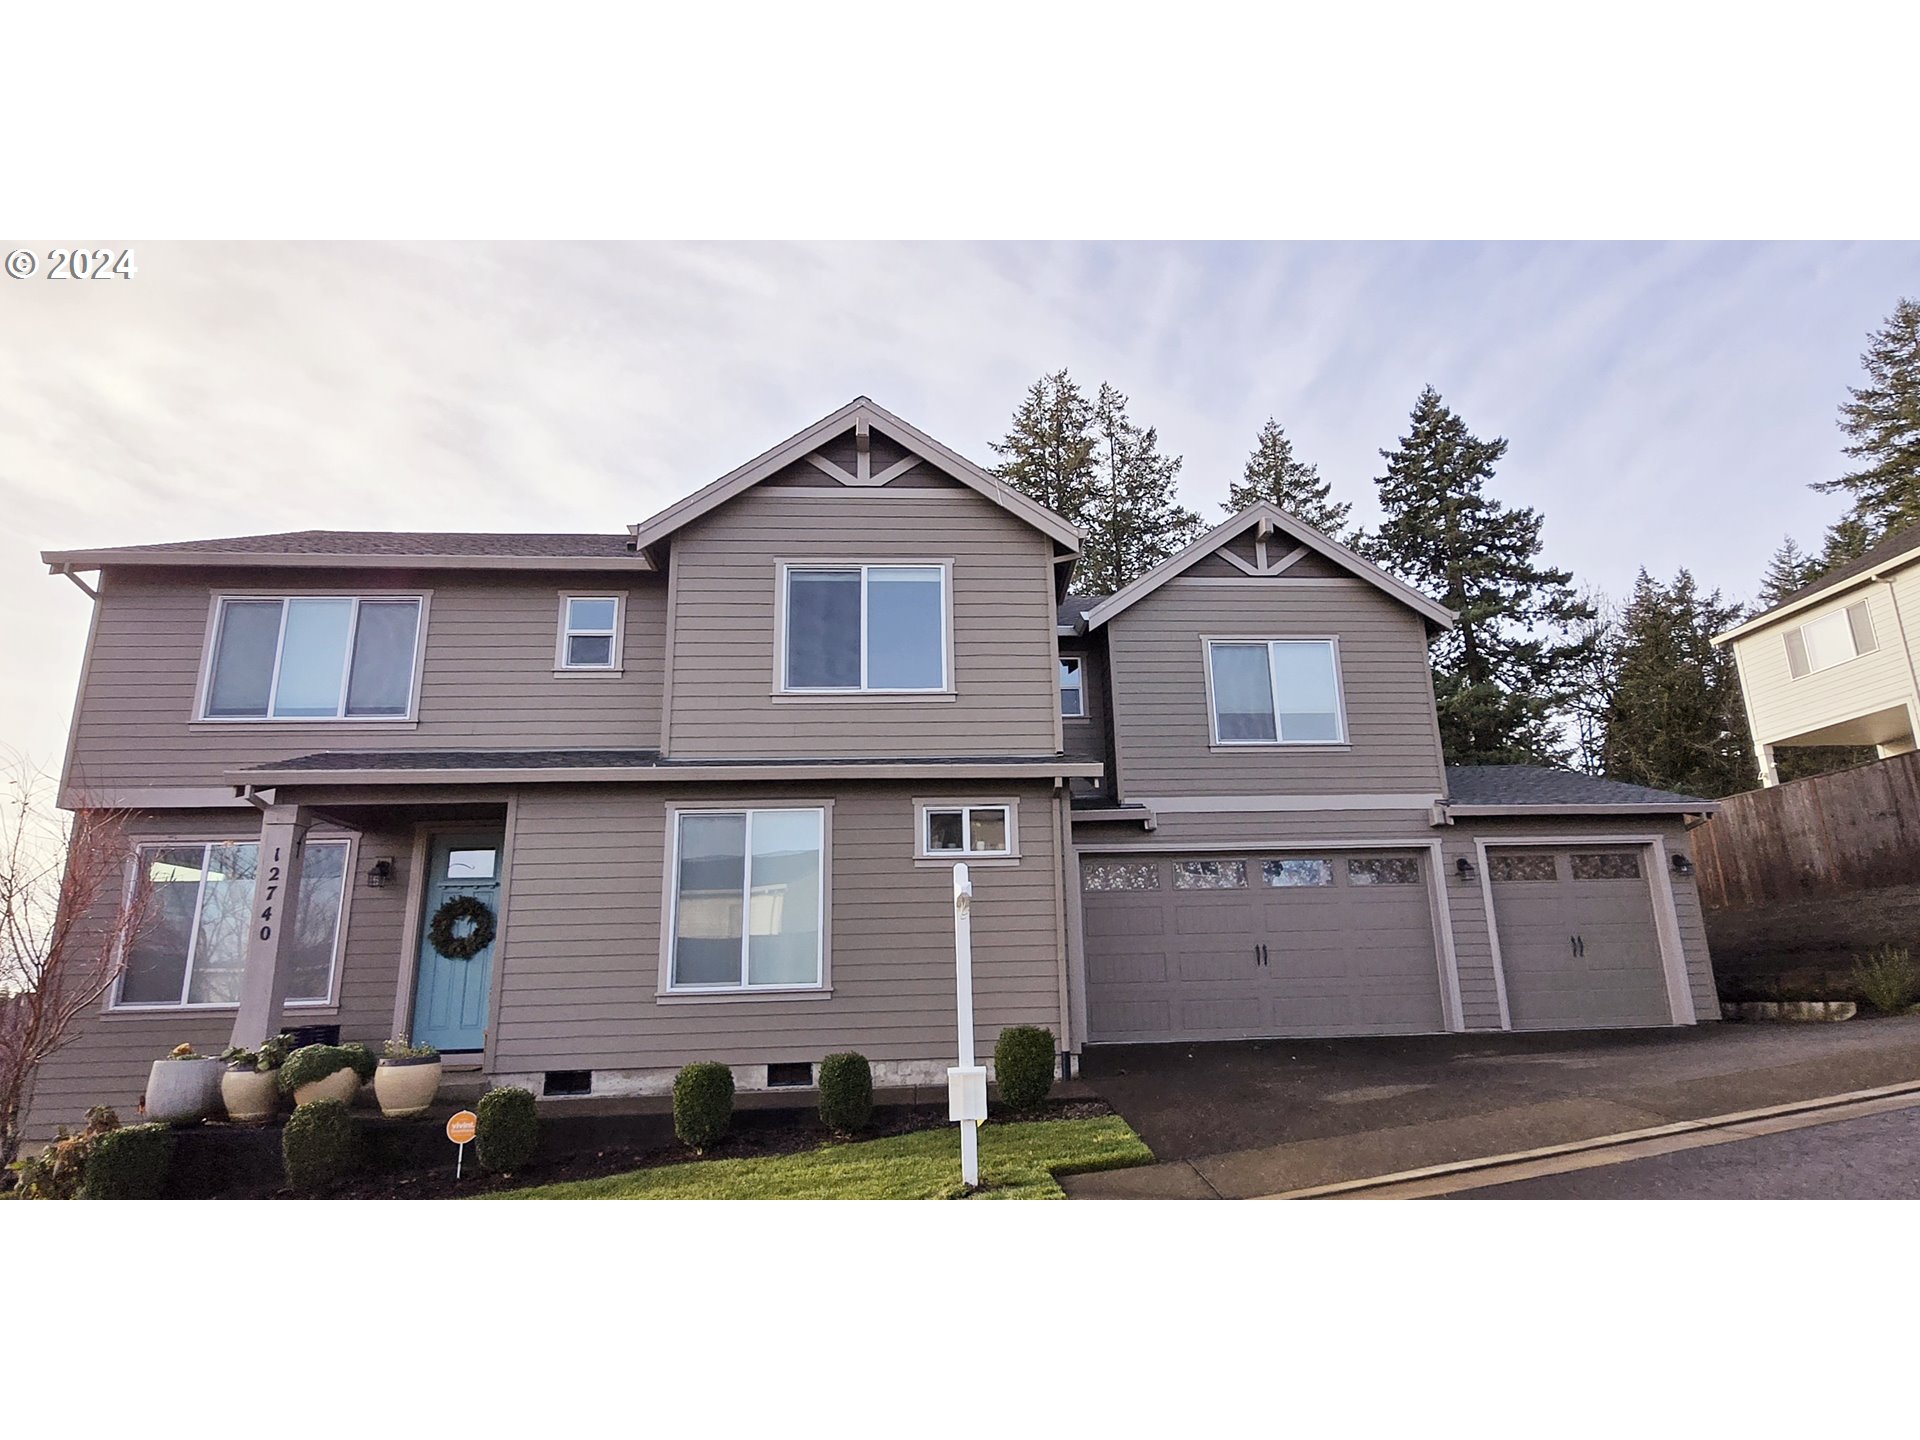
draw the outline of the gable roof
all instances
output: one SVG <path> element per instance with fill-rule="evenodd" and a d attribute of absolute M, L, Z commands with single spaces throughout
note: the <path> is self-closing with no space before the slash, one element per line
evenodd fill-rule
<path fill-rule="evenodd" d="M 1066 553 L 1077 554 L 1081 543 L 1079 531 L 1048 509 L 862 395 L 750 461 L 630 528 L 634 547 L 644 552 L 680 529 L 852 429 L 877 428 L 913 454 L 928 461 L 1026 523 L 1050 536 Z"/>
<path fill-rule="evenodd" d="M 1793 611 L 1805 608 L 1821 598 L 1846 588 L 1853 581 L 1872 578 L 1880 571 L 1920 560 L 1920 524 L 1890 533 L 1855 560 L 1839 566 L 1792 592 L 1770 608 L 1713 637 L 1715 644 L 1722 644 Z"/>
<path fill-rule="evenodd" d="M 1593 809 L 1609 812 L 1706 813 L 1720 809 L 1716 801 L 1547 766 L 1519 764 L 1448 766 L 1445 771 L 1451 814 L 1539 811 L 1561 813 Z"/>
<path fill-rule="evenodd" d="M 1431 625 L 1441 629 L 1452 628 L 1455 614 L 1323 534 L 1269 503 L 1261 501 L 1236 514 L 1119 591 L 1098 602 L 1085 612 L 1080 624 L 1089 631 L 1100 627 L 1256 524 L 1265 525 L 1316 552 L 1420 614 Z"/>
<path fill-rule="evenodd" d="M 650 562 L 636 553 L 625 534 L 353 531 L 305 530 L 267 534 L 130 546 L 43 552 L 42 561 L 55 568 L 94 569 L 106 564 L 197 566 L 225 564 L 278 567 L 403 558 L 411 568 L 483 567 L 495 561 L 552 568 L 586 568 L 651 568 Z"/>

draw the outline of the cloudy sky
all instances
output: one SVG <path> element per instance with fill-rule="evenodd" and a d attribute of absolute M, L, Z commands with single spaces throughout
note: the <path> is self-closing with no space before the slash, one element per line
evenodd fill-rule
<path fill-rule="evenodd" d="M 1214 516 L 1262 420 L 1275 415 L 1361 518 L 1373 516 L 1372 481 L 1422 385 L 1432 382 L 1477 433 L 1511 440 L 1494 492 L 1545 511 L 1548 557 L 1616 594 L 1642 565 L 1662 575 L 1682 566 L 1744 598 L 1783 533 L 1812 543 L 1839 507 L 1805 486 L 1842 468 L 1835 414 L 1869 330 L 1920 283 L 1920 246 L 1888 244 L 231 245 L 140 244 L 134 280 L 0 282 L 0 748 L 58 762 L 84 638 L 88 601 L 38 563 L 39 550 L 310 528 L 615 530 L 656 510 L 862 392 L 984 464 L 1026 384 L 1064 364 L 1089 387 L 1109 379 L 1184 461 L 1185 501 Z"/>

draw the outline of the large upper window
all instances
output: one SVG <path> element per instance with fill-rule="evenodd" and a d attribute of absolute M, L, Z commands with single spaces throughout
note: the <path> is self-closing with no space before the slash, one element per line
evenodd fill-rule
<path fill-rule="evenodd" d="M 1298 640 L 1211 641 L 1208 646 L 1215 743 L 1223 744 L 1339 743 L 1345 739 L 1335 642 L 1324 639 Z"/>
<path fill-rule="evenodd" d="M 151 888 L 149 921 L 129 946 L 114 998 L 118 1007 L 232 1006 L 238 1003 L 252 913 L 259 846 L 256 841 L 142 845 L 136 858 Z M 294 924 L 280 963 L 291 967 L 287 1003 L 325 1003 L 330 997 L 345 884 L 348 841 L 326 840 L 306 843 Z"/>
<path fill-rule="evenodd" d="M 1795 678 L 1839 664 L 1875 650 L 1877 646 L 1867 602 L 1860 601 L 1787 631 L 1785 640 L 1791 675 Z"/>
<path fill-rule="evenodd" d="M 927 692 L 947 689 L 946 569 L 939 565 L 877 565 L 791 566 L 785 570 L 785 669 L 782 688 L 788 691 Z"/>
<path fill-rule="evenodd" d="M 411 715 L 422 602 L 418 597 L 319 596 L 274 598 L 229 596 L 219 601 L 203 715 L 207 719 L 402 719 Z"/>
<path fill-rule="evenodd" d="M 824 811 L 811 808 L 679 812 L 676 820 L 670 990 L 721 991 L 820 987 L 823 983 Z"/>

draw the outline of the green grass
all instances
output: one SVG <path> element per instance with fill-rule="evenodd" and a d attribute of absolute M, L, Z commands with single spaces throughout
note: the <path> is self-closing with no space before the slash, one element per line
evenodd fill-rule
<path fill-rule="evenodd" d="M 485 1198 L 546 1199 L 940 1199 L 961 1196 L 958 1128 L 948 1127 L 877 1140 L 826 1145 L 810 1152 L 765 1158 L 701 1161 L 663 1166 L 606 1177 L 496 1193 Z M 984 1125 L 980 1133 L 982 1198 L 1065 1199 L 1054 1175 L 1152 1163 L 1152 1153 L 1119 1116 L 1101 1118 Z"/>

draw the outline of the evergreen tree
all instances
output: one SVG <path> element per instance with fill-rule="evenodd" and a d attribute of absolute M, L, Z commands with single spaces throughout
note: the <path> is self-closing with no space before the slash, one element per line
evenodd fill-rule
<path fill-rule="evenodd" d="M 1714 646 L 1710 637 L 1739 620 L 1742 611 L 1716 591 L 1702 595 L 1689 571 L 1681 569 L 1670 585 L 1661 585 L 1641 569 L 1613 639 L 1612 682 L 1605 718 L 1603 756 L 1605 772 L 1610 778 L 1713 798 L 1756 787 L 1758 778 L 1732 651 Z"/>
<path fill-rule="evenodd" d="M 1483 492 L 1508 442 L 1478 440 L 1429 385 L 1413 408 L 1410 431 L 1393 451 L 1382 450 L 1388 473 L 1376 481 L 1385 519 L 1365 544 L 1369 556 L 1459 614 L 1457 624 L 1433 643 L 1434 682 L 1444 749 L 1449 763 L 1557 762 L 1567 753 L 1557 717 L 1571 699 L 1573 670 L 1584 660 L 1586 641 L 1569 630 L 1592 617 L 1591 608 L 1574 593 L 1570 573 L 1540 566 L 1542 516 L 1532 508 L 1509 509 Z"/>
<path fill-rule="evenodd" d="M 1850 513 L 1828 529 L 1813 578 L 1860 557 L 1880 538 L 1867 521 Z"/>
<path fill-rule="evenodd" d="M 1076 587 L 1094 594 L 1114 592 L 1193 540 L 1204 527 L 1199 515 L 1177 504 L 1174 487 L 1183 457 L 1160 454 L 1156 428 L 1138 426 L 1127 413 L 1128 397 L 1103 382 L 1093 405 L 1095 440 L 1093 494 L 1082 515 L 1073 521 L 1083 530 L 1083 552 L 1076 568 Z"/>
<path fill-rule="evenodd" d="M 1065 368 L 1035 381 L 1013 414 L 1010 430 L 1004 440 L 990 445 L 1002 461 L 994 473 L 1024 494 L 1055 512 L 1071 524 L 1083 528 L 1095 481 L 1093 408 Z"/>
<path fill-rule="evenodd" d="M 1857 522 L 1858 532 L 1829 545 L 1829 550 L 1864 549 L 1894 530 L 1920 522 L 1920 301 L 1902 297 L 1881 329 L 1869 333 L 1869 348 L 1861 357 L 1867 383 L 1849 389 L 1849 399 L 1841 405 L 1840 427 L 1849 439 L 1844 452 L 1860 464 L 1858 469 L 1835 480 L 1816 483 L 1813 488 L 1826 493 L 1843 492 L 1851 497 L 1851 508 L 1842 524 Z"/>
<path fill-rule="evenodd" d="M 1593 775 L 1605 775 L 1605 742 L 1607 719 L 1617 684 L 1620 618 L 1617 608 L 1598 590 L 1586 590 L 1580 598 L 1590 615 L 1570 625 L 1569 632 L 1579 649 L 1569 664 L 1570 697 L 1567 709 L 1572 723 L 1575 767 Z"/>
<path fill-rule="evenodd" d="M 1275 419 L 1270 417 L 1261 429 L 1240 481 L 1233 483 L 1223 508 L 1231 516 L 1263 500 L 1298 518 L 1330 538 L 1342 539 L 1352 504 L 1331 500 L 1331 483 L 1320 479 L 1316 466 L 1296 459 L 1291 442 Z"/>
<path fill-rule="evenodd" d="M 1826 567 L 1820 559 L 1803 551 L 1792 537 L 1787 536 L 1773 554 L 1762 577 L 1754 614 L 1769 609 L 1819 576 Z"/>

